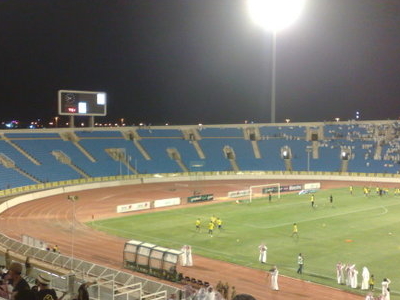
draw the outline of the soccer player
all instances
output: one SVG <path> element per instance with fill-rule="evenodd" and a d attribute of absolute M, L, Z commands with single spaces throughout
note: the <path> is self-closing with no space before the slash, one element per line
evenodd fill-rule
<path fill-rule="evenodd" d="M 349 191 L 352 196 L 353 194 L 353 186 L 349 186 Z"/>
<path fill-rule="evenodd" d="M 222 220 L 218 217 L 216 220 L 216 224 L 219 230 L 222 230 Z"/>
<path fill-rule="evenodd" d="M 200 218 L 197 218 L 197 220 L 195 222 L 196 231 L 199 232 L 201 231 L 201 222 Z"/>
<path fill-rule="evenodd" d="M 208 225 L 208 234 L 212 237 L 213 237 L 213 233 L 214 227 L 215 226 L 213 222 L 211 220 Z"/>
<path fill-rule="evenodd" d="M 374 276 L 372 273 L 369 280 L 369 290 L 374 291 L 374 282 L 375 284 Z"/>
<path fill-rule="evenodd" d="M 298 234 L 298 228 L 296 223 L 293 223 L 292 233 L 291 237 L 293 237 L 295 234 L 298 238 L 299 235 Z"/>
<path fill-rule="evenodd" d="M 311 203 L 311 207 L 314 208 L 315 201 L 315 197 L 314 194 L 312 194 L 310 199 Z"/>

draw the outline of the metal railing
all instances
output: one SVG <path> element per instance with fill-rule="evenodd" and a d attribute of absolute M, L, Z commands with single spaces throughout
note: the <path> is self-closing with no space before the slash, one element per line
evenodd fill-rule
<path fill-rule="evenodd" d="M 52 286 L 58 290 L 67 291 L 69 284 L 69 275 L 73 274 L 76 279 L 73 283 L 75 291 L 84 281 L 94 281 L 95 283 L 92 287 L 92 292 L 91 299 L 122 299 L 130 300 L 137 299 L 155 299 L 166 300 L 168 295 L 173 294 L 180 295 L 181 291 L 179 288 L 141 277 L 122 271 L 103 266 L 76 258 L 72 258 L 58 253 L 33 247 L 16 240 L 10 238 L 5 235 L 0 233 L 0 245 L 11 253 L 21 256 L 25 261 L 28 256 L 32 262 L 33 259 L 44 263 L 40 267 L 36 266 L 29 276 L 35 275 L 39 271 L 44 269 L 53 275 Z"/>

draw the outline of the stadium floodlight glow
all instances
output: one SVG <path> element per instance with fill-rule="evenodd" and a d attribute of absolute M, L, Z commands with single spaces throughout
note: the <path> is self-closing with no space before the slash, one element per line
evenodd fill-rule
<path fill-rule="evenodd" d="M 248 0 L 247 5 L 250 16 L 256 24 L 269 31 L 276 32 L 281 30 L 287 27 L 293 23 L 299 16 L 305 4 L 305 0 Z"/>
<path fill-rule="evenodd" d="M 272 72 L 271 95 L 271 123 L 275 123 L 276 83 L 276 38 L 277 32 L 283 30 L 295 21 L 299 16 L 307 0 L 247 0 L 247 6 L 250 16 L 255 24 L 259 25 L 264 29 L 272 32 Z"/>

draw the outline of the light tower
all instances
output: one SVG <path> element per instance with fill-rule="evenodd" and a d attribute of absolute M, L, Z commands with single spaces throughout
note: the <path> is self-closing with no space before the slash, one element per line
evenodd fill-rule
<path fill-rule="evenodd" d="M 247 0 L 247 5 L 249 13 L 254 22 L 266 30 L 272 33 L 272 70 L 271 93 L 271 123 L 275 123 L 276 106 L 275 108 L 276 100 L 276 40 L 277 32 L 283 30 L 295 21 L 299 16 L 305 4 L 306 0 Z"/>

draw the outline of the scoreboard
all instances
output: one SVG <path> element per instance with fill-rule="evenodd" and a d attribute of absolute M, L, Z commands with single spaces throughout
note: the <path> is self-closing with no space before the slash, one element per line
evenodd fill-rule
<path fill-rule="evenodd" d="M 58 111 L 59 115 L 82 116 L 106 116 L 106 93 L 102 92 L 85 91 L 63 90 L 58 90 Z"/>

